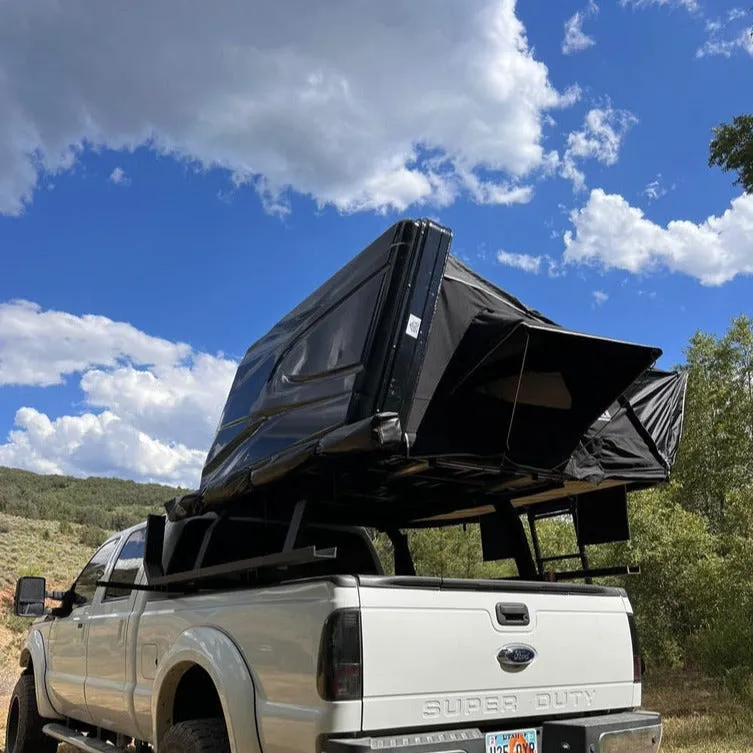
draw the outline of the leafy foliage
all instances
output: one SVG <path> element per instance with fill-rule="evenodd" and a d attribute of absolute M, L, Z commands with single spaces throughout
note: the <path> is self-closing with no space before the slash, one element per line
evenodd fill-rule
<path fill-rule="evenodd" d="M 741 115 L 734 117 L 732 123 L 724 123 L 714 129 L 714 135 L 709 148 L 709 166 L 719 166 L 724 172 L 733 171 L 737 173 L 736 185 L 741 185 L 746 193 L 753 193 L 753 115 Z"/>

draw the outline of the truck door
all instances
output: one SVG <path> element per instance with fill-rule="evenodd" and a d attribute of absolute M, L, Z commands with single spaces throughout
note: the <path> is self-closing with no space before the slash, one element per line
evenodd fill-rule
<path fill-rule="evenodd" d="M 85 566 L 72 587 L 77 602 L 69 615 L 55 619 L 51 626 L 48 644 L 48 658 L 47 685 L 51 702 L 56 711 L 62 715 L 83 721 L 91 722 L 87 710 L 85 696 L 86 656 L 86 643 L 92 606 L 97 589 L 96 583 L 103 578 L 109 563 L 116 551 L 120 539 L 116 537 L 105 542 Z"/>
<path fill-rule="evenodd" d="M 124 586 L 100 588 L 90 612 L 87 645 L 85 693 L 87 709 L 94 724 L 114 731 L 135 735 L 127 671 L 129 659 L 132 660 L 128 627 L 132 615 L 136 592 L 129 588 L 135 581 L 143 560 L 145 539 L 145 525 L 131 532 L 119 552 L 107 580 Z"/>

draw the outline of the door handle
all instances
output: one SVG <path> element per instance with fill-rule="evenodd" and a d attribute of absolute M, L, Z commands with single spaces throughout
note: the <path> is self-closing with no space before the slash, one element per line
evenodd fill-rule
<path fill-rule="evenodd" d="M 521 603 L 498 603 L 496 606 L 496 615 L 498 622 L 502 625 L 529 625 L 530 618 L 527 606 Z"/>

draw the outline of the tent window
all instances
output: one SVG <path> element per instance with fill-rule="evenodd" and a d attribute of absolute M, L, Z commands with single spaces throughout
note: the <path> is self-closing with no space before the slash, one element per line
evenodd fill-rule
<path fill-rule="evenodd" d="M 385 273 L 374 277 L 352 293 L 302 335 L 286 356 L 282 371 L 290 378 L 311 377 L 355 365 L 361 362 L 366 340 Z"/>

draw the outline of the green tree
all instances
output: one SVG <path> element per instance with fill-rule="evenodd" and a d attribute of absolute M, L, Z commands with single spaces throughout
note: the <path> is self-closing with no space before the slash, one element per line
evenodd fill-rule
<path fill-rule="evenodd" d="M 723 123 L 713 129 L 714 136 L 710 144 L 709 153 L 709 166 L 719 166 L 724 172 L 733 171 L 737 173 L 737 178 L 734 183 L 743 187 L 743 191 L 747 193 L 753 192 L 753 115 L 740 115 L 733 118 L 732 123 Z"/>
<path fill-rule="evenodd" d="M 741 316 L 733 320 L 727 332 L 722 337 L 700 332 L 693 336 L 687 349 L 685 368 L 688 372 L 688 386 L 683 434 L 671 488 L 674 499 L 686 509 L 702 514 L 714 532 L 729 530 L 727 515 L 727 498 L 734 491 L 753 486 L 753 417 L 753 318 Z"/>
<path fill-rule="evenodd" d="M 712 130 L 714 135 L 709 148 L 709 166 L 718 166 L 724 171 L 735 171 L 738 177 L 735 181 L 735 185 L 741 185 L 745 193 L 753 193 L 753 115 L 740 115 L 733 118 L 732 123 L 723 123 Z M 748 32 L 753 40 L 753 26 Z"/>

